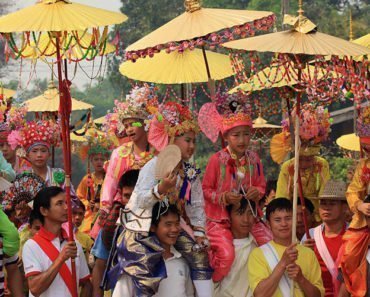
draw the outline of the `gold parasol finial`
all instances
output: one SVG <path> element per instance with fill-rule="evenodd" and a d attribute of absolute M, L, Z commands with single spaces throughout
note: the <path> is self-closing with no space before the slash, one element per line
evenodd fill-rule
<path fill-rule="evenodd" d="M 186 12 L 188 12 L 192 13 L 201 9 L 201 0 L 185 0 L 184 3 L 185 8 Z"/>
<path fill-rule="evenodd" d="M 352 41 L 353 41 L 354 38 L 353 33 L 353 23 L 352 16 L 352 12 L 350 9 L 349 14 L 349 40 Z"/>
<path fill-rule="evenodd" d="M 304 11 L 302 7 L 303 7 L 303 3 L 302 2 L 304 1 L 300 0 L 299 0 L 298 5 L 298 11 L 297 11 L 299 15 L 299 16 L 303 16 L 303 13 Z"/>

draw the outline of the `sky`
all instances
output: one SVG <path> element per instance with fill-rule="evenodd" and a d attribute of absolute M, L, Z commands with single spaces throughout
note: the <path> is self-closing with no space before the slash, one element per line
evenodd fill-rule
<path fill-rule="evenodd" d="M 32 82 L 37 78 L 41 79 L 50 77 L 50 67 L 46 66 L 42 62 L 38 62 L 36 69 L 36 75 L 34 74 L 30 77 L 29 73 L 31 69 L 29 62 L 22 65 L 22 71 L 20 71 L 20 63 L 17 61 L 13 61 L 10 66 L 8 66 L 6 70 L 7 76 L 2 79 L 5 84 L 10 80 L 18 79 L 21 77 L 22 84 L 22 88 L 32 87 Z M 96 7 L 119 12 L 121 5 L 121 0 L 72 0 L 73 2 L 77 2 L 83 4 Z M 72 82 L 80 89 L 86 84 L 90 84 L 91 80 L 87 75 L 85 75 L 81 69 L 78 69 L 75 77 Z M 15 4 L 8 10 L 11 12 L 21 9 L 34 4 L 37 0 L 10 0 Z M 80 65 L 87 73 L 92 74 L 92 69 L 91 62 L 85 62 Z M 100 59 L 97 59 L 96 65 L 100 63 Z"/>

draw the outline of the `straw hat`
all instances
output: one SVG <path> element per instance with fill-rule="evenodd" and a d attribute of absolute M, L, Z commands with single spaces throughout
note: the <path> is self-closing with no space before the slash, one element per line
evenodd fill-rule
<path fill-rule="evenodd" d="M 347 185 L 344 181 L 338 180 L 329 180 L 325 185 L 324 189 L 320 195 L 318 196 L 320 197 L 315 197 L 312 199 L 320 199 L 337 200 L 341 200 L 345 201 L 346 199 L 346 195 Z"/>

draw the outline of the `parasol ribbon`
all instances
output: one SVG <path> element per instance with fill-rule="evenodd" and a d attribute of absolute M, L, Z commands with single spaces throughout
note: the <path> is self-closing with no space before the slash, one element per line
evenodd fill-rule
<path fill-rule="evenodd" d="M 70 91 L 71 81 L 64 79 L 63 81 L 62 88 L 62 92 L 65 98 L 64 99 L 63 106 L 62 103 L 59 107 L 59 112 L 60 114 L 64 113 L 66 116 L 66 118 L 69 118 L 70 115 L 72 110 L 72 101 Z"/>
<path fill-rule="evenodd" d="M 285 16 L 284 14 L 283 24 L 286 25 L 291 25 L 295 31 L 306 34 L 309 33 L 313 32 L 317 30 L 317 26 L 305 16 L 294 16 L 286 14 Z"/>

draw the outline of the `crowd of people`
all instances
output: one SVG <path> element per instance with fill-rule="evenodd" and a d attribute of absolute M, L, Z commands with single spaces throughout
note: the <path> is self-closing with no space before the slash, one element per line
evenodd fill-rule
<path fill-rule="evenodd" d="M 370 120 L 359 115 L 358 130 L 364 155 L 358 164 L 350 181 L 331 180 L 328 162 L 320 156 L 320 143 L 328 137 L 330 129 L 329 114 L 322 109 L 304 105 L 301 117 L 290 119 L 301 121 L 299 160 L 302 194 L 296 207 L 292 203 L 294 180 L 294 158 L 283 162 L 277 181 L 266 181 L 261 160 L 249 147 L 252 130 L 250 107 L 240 94 L 222 94 L 196 117 L 188 107 L 175 102 L 158 103 L 154 88 L 134 88 L 123 102 L 116 102 L 115 121 L 108 121 L 111 129 L 122 141 L 113 149 L 108 137 L 91 136 L 80 148 L 89 164 L 88 172 L 76 189 L 71 188 L 74 241 L 69 240 L 65 177 L 63 169 L 49 167 L 51 148 L 59 143 L 59 124 L 49 120 L 40 120 L 16 125 L 8 120 L 0 126 L 0 177 L 13 184 L 1 194 L 2 206 L 0 213 L 0 296 L 29 296 L 54 297 L 77 296 L 204 297 L 293 296 L 339 296 L 369 296 L 370 231 Z M 220 135 L 226 145 L 211 156 L 203 174 L 192 162 L 197 136 L 201 131 L 214 142 Z M 177 154 L 181 156 L 172 170 L 162 164 L 160 155 L 165 153 L 168 163 Z M 284 136 L 288 136 L 289 123 L 285 124 Z M 297 218 L 293 218 L 293 208 L 297 208 Z"/>

